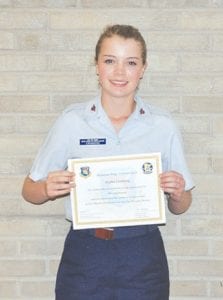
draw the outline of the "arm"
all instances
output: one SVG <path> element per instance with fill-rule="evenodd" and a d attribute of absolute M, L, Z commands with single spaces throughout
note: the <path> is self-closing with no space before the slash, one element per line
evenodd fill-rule
<path fill-rule="evenodd" d="M 74 173 L 67 171 L 56 171 L 54 172 L 50 172 L 45 180 L 38 181 L 34 181 L 27 176 L 24 181 L 22 192 L 22 195 L 25 200 L 34 204 L 41 204 L 46 202 L 50 200 L 54 200 L 59 197 L 65 196 L 69 193 L 71 188 L 74 187 Z"/>
<path fill-rule="evenodd" d="M 171 172 L 165 172 L 160 175 L 160 181 L 161 187 L 163 190 L 168 196 L 168 207 L 170 211 L 174 214 L 179 214 L 183 213 L 190 207 L 192 200 L 192 196 L 191 191 L 185 191 L 185 181 L 182 175 L 174 171 L 169 171 Z"/>

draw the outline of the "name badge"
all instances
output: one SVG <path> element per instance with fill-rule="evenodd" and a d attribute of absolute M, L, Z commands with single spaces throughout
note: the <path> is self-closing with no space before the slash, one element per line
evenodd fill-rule
<path fill-rule="evenodd" d="M 90 138 L 86 139 L 80 139 L 80 145 L 105 145 L 106 143 L 106 138 Z"/>

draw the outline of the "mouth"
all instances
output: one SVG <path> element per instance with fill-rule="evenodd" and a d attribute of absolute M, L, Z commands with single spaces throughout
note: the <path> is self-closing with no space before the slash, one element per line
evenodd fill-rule
<path fill-rule="evenodd" d="M 112 80 L 110 81 L 112 85 L 119 87 L 123 87 L 127 85 L 128 83 L 128 81 L 118 80 Z"/>

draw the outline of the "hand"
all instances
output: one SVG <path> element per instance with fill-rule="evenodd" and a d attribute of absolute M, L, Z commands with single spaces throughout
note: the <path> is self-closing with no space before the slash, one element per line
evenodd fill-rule
<path fill-rule="evenodd" d="M 175 201 L 180 201 L 184 192 L 185 192 L 185 181 L 183 177 L 180 173 L 173 171 L 168 171 L 170 172 L 165 172 L 160 175 L 160 185 L 164 192 L 168 194 L 171 199 Z"/>
<path fill-rule="evenodd" d="M 192 200 L 192 198 L 191 191 L 185 191 L 185 181 L 182 175 L 181 174 L 174 171 L 169 171 L 171 172 L 165 172 L 160 175 L 160 185 L 164 192 L 168 194 L 170 196 L 167 198 L 168 202 L 168 207 L 171 212 L 175 214 L 180 214 L 184 212 L 190 207 Z"/>
<path fill-rule="evenodd" d="M 49 173 L 45 182 L 45 189 L 46 197 L 51 200 L 54 200 L 59 197 L 64 196 L 69 193 L 70 193 L 71 188 L 75 187 L 74 178 L 75 176 L 73 172 L 67 171 L 55 171 Z"/>

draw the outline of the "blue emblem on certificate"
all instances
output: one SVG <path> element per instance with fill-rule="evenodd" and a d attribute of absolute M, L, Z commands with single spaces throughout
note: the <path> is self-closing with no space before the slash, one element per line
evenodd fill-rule
<path fill-rule="evenodd" d="M 87 166 L 83 166 L 85 167 L 80 167 L 80 174 L 82 177 L 86 177 L 86 178 L 90 176 L 91 175 L 90 168 Z"/>

